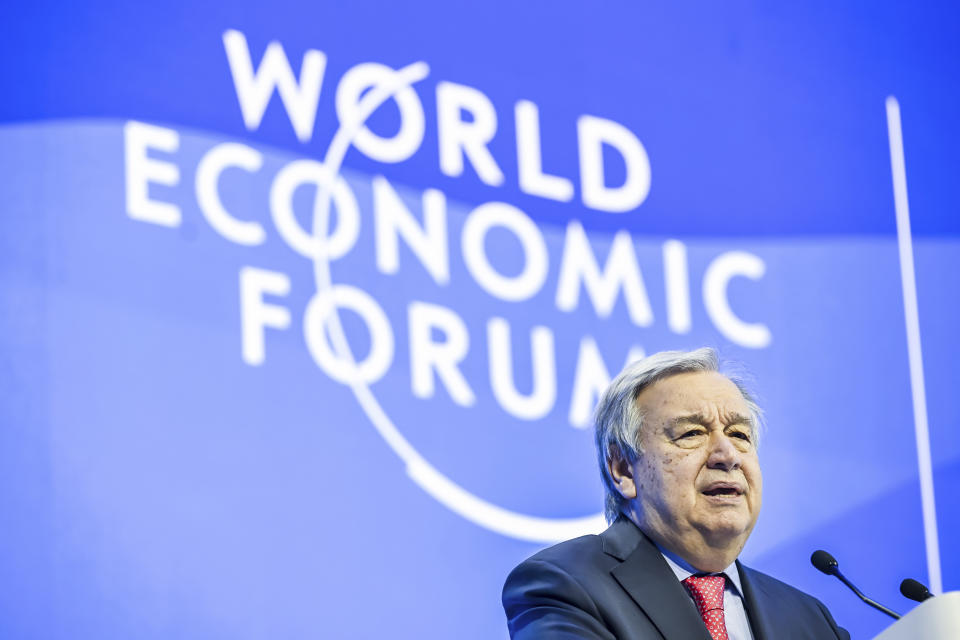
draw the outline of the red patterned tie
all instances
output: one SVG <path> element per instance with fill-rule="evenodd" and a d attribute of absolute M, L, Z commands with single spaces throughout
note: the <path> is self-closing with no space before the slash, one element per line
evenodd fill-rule
<path fill-rule="evenodd" d="M 724 597 L 725 575 L 711 575 L 709 576 L 691 576 L 682 581 L 691 594 L 702 619 L 713 640 L 728 640 L 724 617 Z"/>

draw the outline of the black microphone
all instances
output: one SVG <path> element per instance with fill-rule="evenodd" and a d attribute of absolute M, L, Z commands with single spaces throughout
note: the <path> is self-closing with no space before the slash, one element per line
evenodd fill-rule
<path fill-rule="evenodd" d="M 821 550 L 816 550 L 811 557 L 811 561 L 814 567 L 825 574 L 835 576 L 856 594 L 863 602 L 898 620 L 901 616 L 866 596 L 839 571 L 838 563 L 832 555 L 825 551 Z"/>
<path fill-rule="evenodd" d="M 900 592 L 906 597 L 917 602 L 923 602 L 933 596 L 925 585 L 911 578 L 907 578 L 902 581 L 900 587 Z"/>

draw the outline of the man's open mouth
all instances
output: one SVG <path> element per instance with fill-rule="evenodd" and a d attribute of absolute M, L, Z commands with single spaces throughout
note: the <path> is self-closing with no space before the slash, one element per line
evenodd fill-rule
<path fill-rule="evenodd" d="M 743 491 L 736 485 L 724 484 L 714 484 L 716 485 L 711 485 L 701 492 L 708 496 L 730 496 L 730 497 L 742 495 Z"/>

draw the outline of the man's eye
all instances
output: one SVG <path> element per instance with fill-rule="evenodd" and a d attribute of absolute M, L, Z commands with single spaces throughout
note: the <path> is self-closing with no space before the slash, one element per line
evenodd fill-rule
<path fill-rule="evenodd" d="M 686 438 L 695 437 L 703 434 L 702 430 L 695 429 L 687 431 L 680 436 L 682 438 Z"/>
<path fill-rule="evenodd" d="M 748 442 L 751 440 L 750 435 L 744 432 L 738 431 L 736 431 L 731 434 L 734 437 L 739 438 Z"/>

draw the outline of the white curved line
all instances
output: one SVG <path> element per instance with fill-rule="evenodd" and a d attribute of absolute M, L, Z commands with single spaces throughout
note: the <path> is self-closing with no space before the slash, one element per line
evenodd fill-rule
<path fill-rule="evenodd" d="M 452 481 L 434 467 L 404 438 L 368 387 L 357 379 L 349 385 L 359 404 L 387 444 L 405 463 L 407 473 L 423 490 L 452 511 L 478 525 L 501 534 L 537 543 L 550 543 L 602 530 L 606 526 L 603 514 L 571 519 L 552 519 L 529 516 L 504 509 L 475 496 Z M 329 146 L 323 163 L 327 172 L 327 184 L 319 185 L 314 207 L 312 231 L 314 237 L 319 239 L 328 226 L 333 184 L 340 171 L 345 155 L 359 130 L 374 111 L 389 98 L 402 89 L 425 78 L 430 70 L 425 62 L 416 62 L 395 72 L 390 79 L 377 85 L 360 99 L 349 120 L 342 122 Z M 334 312 L 329 318 L 328 330 L 338 357 L 357 364 L 346 338 L 338 314 Z M 320 241 L 313 244 L 318 249 L 313 257 L 314 275 L 317 291 L 329 290 L 332 285 L 330 266 Z"/>
<path fill-rule="evenodd" d="M 603 514 L 579 518 L 565 519 L 540 518 L 521 514 L 501 508 L 477 497 L 454 483 L 424 460 L 407 465 L 407 472 L 412 479 L 437 500 L 462 517 L 495 532 L 532 542 L 557 542 L 590 533 L 599 533 L 607 527 Z"/>

